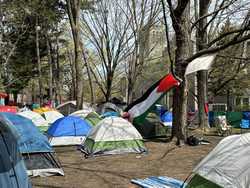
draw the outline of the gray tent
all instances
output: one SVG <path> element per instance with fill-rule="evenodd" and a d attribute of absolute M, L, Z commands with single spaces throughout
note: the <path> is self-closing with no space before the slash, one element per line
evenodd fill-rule
<path fill-rule="evenodd" d="M 228 136 L 221 141 L 194 169 L 193 172 L 194 174 L 191 179 L 188 183 L 187 188 L 194 188 L 198 187 L 207 188 L 215 188 L 219 187 L 232 188 L 250 188 L 250 164 L 249 160 L 250 152 L 250 133 L 245 134 Z"/>
<path fill-rule="evenodd" d="M 21 156 L 17 142 L 18 136 L 17 132 L 8 125 L 7 124 L 1 116 L 0 119 L 0 159 L 1 157 L 0 164 L 0 187 L 3 188 L 30 188 L 31 186 L 27 175 L 25 166 Z"/>

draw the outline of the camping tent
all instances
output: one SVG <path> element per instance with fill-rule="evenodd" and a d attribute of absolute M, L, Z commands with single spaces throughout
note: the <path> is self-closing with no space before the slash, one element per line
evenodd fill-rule
<path fill-rule="evenodd" d="M 116 105 L 110 102 L 107 102 L 102 105 L 101 106 L 101 112 L 102 114 L 106 112 L 112 111 L 120 113 L 122 110 L 121 108 L 120 108 Z"/>
<path fill-rule="evenodd" d="M 102 119 L 96 112 L 92 112 L 88 114 L 85 118 L 85 119 L 90 125 L 94 126 L 98 124 Z"/>
<path fill-rule="evenodd" d="M 46 136 L 42 135 L 34 124 L 28 119 L 19 115 L 8 113 L 0 113 L 0 114 L 5 120 L 9 122 L 10 126 L 13 126 L 18 133 L 20 137 L 18 140 L 19 149 L 23 156 L 25 160 L 25 164 L 28 170 L 28 174 L 34 176 L 48 176 L 57 174 L 62 175 L 64 174 L 62 169 L 61 169 L 58 161 L 56 160 L 54 151 L 50 145 L 48 141 Z"/>
<path fill-rule="evenodd" d="M 55 109 L 48 107 L 43 107 L 39 108 L 33 109 L 34 112 L 41 114 L 45 112 L 51 111 L 55 111 Z"/>
<path fill-rule="evenodd" d="M 106 155 L 110 154 L 135 153 L 142 153 L 146 151 L 146 149 L 143 143 L 142 138 L 138 131 L 134 127 L 131 123 L 126 120 L 119 117 L 108 117 L 99 122 L 91 131 L 82 145 L 81 149 L 87 156 Z"/>
<path fill-rule="evenodd" d="M 120 115 L 120 113 L 113 111 L 108 111 L 102 114 L 101 115 L 102 118 L 110 117 L 114 116 L 112 117 L 119 117 Z"/>
<path fill-rule="evenodd" d="M 79 110 L 74 112 L 69 115 L 73 116 L 77 116 L 80 117 L 84 119 L 89 113 L 93 112 L 95 111 L 91 108 L 84 108 L 86 109 Z"/>
<path fill-rule="evenodd" d="M 75 145 L 80 144 L 84 141 L 86 136 L 89 132 L 91 128 L 91 126 L 84 120 L 78 117 L 72 116 L 68 116 L 59 119 L 52 124 L 49 128 L 47 132 L 49 138 L 50 144 L 54 146 L 71 145 Z"/>
<path fill-rule="evenodd" d="M 45 131 L 48 129 L 48 125 L 49 126 L 47 121 L 38 113 L 31 111 L 25 111 L 17 113 L 22 116 L 31 120 L 32 120 L 32 122 L 40 129 L 38 130 Z"/>
<path fill-rule="evenodd" d="M 173 117 L 172 112 L 166 111 L 166 112 L 160 115 L 160 118 L 164 125 L 167 126 L 172 127 L 172 123 Z"/>
<path fill-rule="evenodd" d="M 31 187 L 31 185 L 29 181 L 24 163 L 24 162 L 20 154 L 17 142 L 18 138 L 18 135 L 15 129 L 14 129 L 10 126 L 8 124 L 4 119 L 4 118 L 0 116 L 0 159 L 1 157 L 0 164 L 0 187 L 5 188 L 27 188 Z"/>
<path fill-rule="evenodd" d="M 245 133 L 247 134 L 229 136 L 223 139 L 193 170 L 194 174 L 188 183 L 187 187 L 190 188 L 198 187 L 211 188 L 225 187 L 230 188 L 241 188 L 250 187 L 250 165 L 249 161 L 250 151 L 250 133 Z"/>
<path fill-rule="evenodd" d="M 76 111 L 77 110 L 76 105 L 76 101 L 68 101 L 66 102 L 61 104 L 56 107 L 57 110 L 64 115 L 65 115 L 65 116 L 70 114 Z"/>
<path fill-rule="evenodd" d="M 58 119 L 63 117 L 65 116 L 60 113 L 61 112 L 55 111 L 46 111 L 48 112 L 43 112 L 42 115 L 49 124 L 55 123 L 54 122 Z"/>

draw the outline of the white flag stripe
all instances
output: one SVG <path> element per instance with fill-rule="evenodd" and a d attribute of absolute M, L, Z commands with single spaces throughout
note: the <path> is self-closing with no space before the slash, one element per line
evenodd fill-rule
<path fill-rule="evenodd" d="M 146 112 L 149 108 L 150 107 L 160 98 L 162 94 L 165 94 L 161 92 L 157 92 L 157 88 L 159 87 L 156 87 L 145 100 L 138 104 L 133 107 L 128 111 L 132 118 L 138 117 L 139 116 Z"/>
<path fill-rule="evenodd" d="M 185 75 L 187 75 L 198 71 L 205 70 L 211 69 L 210 68 L 213 62 L 216 55 L 217 54 L 213 54 L 211 55 L 206 55 L 199 57 L 195 59 L 191 62 L 188 65 L 186 69 Z"/>

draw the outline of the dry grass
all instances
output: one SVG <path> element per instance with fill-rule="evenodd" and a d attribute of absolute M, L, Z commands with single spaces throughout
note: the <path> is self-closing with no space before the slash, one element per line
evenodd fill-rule
<path fill-rule="evenodd" d="M 77 151 L 75 147 L 70 147 L 56 148 L 57 154 L 62 164 L 66 176 L 57 176 L 42 178 L 33 178 L 32 183 L 34 188 L 40 188 L 44 187 L 49 188 L 129 188 L 136 187 L 129 182 L 133 178 L 143 178 L 154 175 L 157 176 L 162 175 L 184 180 L 190 173 L 193 168 L 222 138 L 217 136 L 208 136 L 204 137 L 212 143 L 209 145 L 189 146 L 177 147 L 172 143 L 168 143 L 157 140 L 144 143 L 148 149 L 148 154 L 139 155 L 135 154 L 115 155 L 85 159 L 81 152 Z"/>

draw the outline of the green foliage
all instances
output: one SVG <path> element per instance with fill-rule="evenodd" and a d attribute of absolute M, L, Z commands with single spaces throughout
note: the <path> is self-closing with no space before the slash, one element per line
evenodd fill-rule
<path fill-rule="evenodd" d="M 0 58 L 2 69 L 1 76 L 3 80 L 3 83 L 8 92 L 13 92 L 17 93 L 27 85 L 30 79 L 35 79 L 37 75 L 37 65 L 35 35 L 36 37 L 36 18 L 38 21 L 38 25 L 40 26 L 39 35 L 39 46 L 41 59 L 47 55 L 46 37 L 47 33 L 56 34 L 58 24 L 64 15 L 64 11 L 61 6 L 58 0 L 44 0 L 46 1 L 38 0 L 16 0 L 6 1 L 5 0 L 0 2 L 1 10 L 5 15 L 2 33 L 3 37 L 4 51 L 0 54 Z M 43 73 L 46 74 L 46 70 L 42 66 Z"/>
<path fill-rule="evenodd" d="M 250 111 L 250 105 L 239 105 L 235 106 L 234 110 L 237 111 Z"/>
<path fill-rule="evenodd" d="M 229 91 L 230 95 L 234 95 L 239 96 L 243 94 L 246 88 L 249 88 L 250 82 L 248 72 L 250 69 L 250 64 L 245 61 L 241 59 L 246 53 L 246 47 L 243 42 L 242 44 L 238 44 L 228 48 L 220 52 L 217 57 L 215 61 L 209 74 L 208 83 L 209 90 L 213 96 L 222 95 L 226 95 Z M 236 29 L 236 27 L 231 24 L 229 20 L 225 24 L 223 28 L 221 28 L 220 34 Z M 219 43 L 223 44 L 231 40 L 232 36 L 226 37 Z"/>

